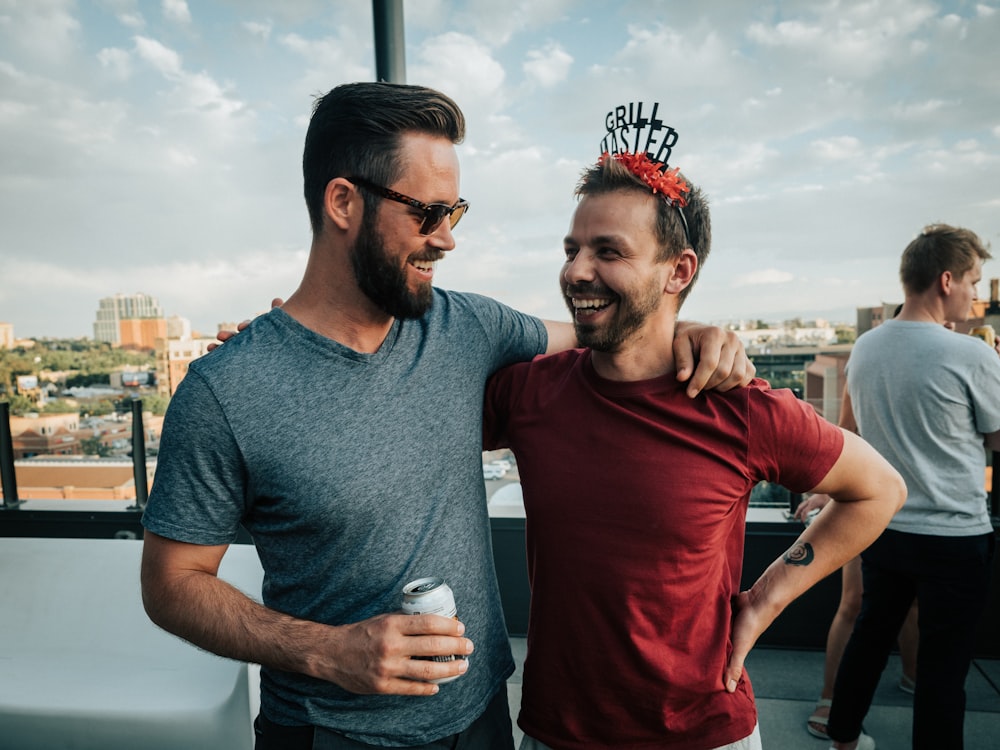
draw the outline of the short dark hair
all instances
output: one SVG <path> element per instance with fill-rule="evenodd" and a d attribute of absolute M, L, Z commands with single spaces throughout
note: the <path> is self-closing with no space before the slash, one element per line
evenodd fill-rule
<path fill-rule="evenodd" d="M 338 177 L 360 176 L 380 185 L 392 185 L 403 172 L 400 160 L 401 136 L 406 133 L 419 133 L 445 137 L 455 144 L 461 143 L 465 135 L 465 118 L 457 104 L 444 94 L 426 87 L 380 82 L 364 82 L 339 85 L 316 100 L 306 136 L 303 157 L 304 194 L 314 234 L 320 234 L 323 223 L 323 202 L 327 183 Z M 380 200 L 377 195 L 366 193 L 365 212 L 370 217 Z"/>
<path fill-rule="evenodd" d="M 670 260 L 690 245 L 697 258 L 698 266 L 690 284 L 679 295 L 679 303 L 683 302 L 693 286 L 710 251 L 711 245 L 711 223 L 707 197 L 682 174 L 680 175 L 692 190 L 685 196 L 688 204 L 684 207 L 673 206 L 657 195 L 657 214 L 654 227 L 654 234 L 659 244 L 658 261 L 663 262 Z M 650 195 L 652 190 L 640 177 L 614 158 L 606 158 L 583 171 L 575 192 L 577 197 L 605 194 L 621 190 L 632 190 Z M 689 231 L 686 235 L 679 211 L 683 211 Z"/>
<path fill-rule="evenodd" d="M 977 260 L 985 261 L 992 257 L 987 247 L 973 231 L 967 229 L 954 227 L 944 224 L 933 224 L 924 228 L 920 235 L 910 242 L 903 253 L 900 266 L 900 278 L 905 294 L 919 294 L 929 289 L 945 271 L 950 271 L 955 277 L 962 277 L 975 266 Z"/>

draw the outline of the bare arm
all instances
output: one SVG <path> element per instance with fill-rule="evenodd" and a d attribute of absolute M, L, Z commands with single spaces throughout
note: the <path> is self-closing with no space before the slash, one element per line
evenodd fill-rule
<path fill-rule="evenodd" d="M 753 364 L 746 355 L 744 347 L 735 333 L 717 327 L 679 321 L 676 326 L 673 347 L 678 381 L 688 382 L 687 395 L 693 398 L 702 390 L 717 390 L 724 391 L 747 385 L 753 378 L 756 371 Z M 548 336 L 548 344 L 545 354 L 552 354 L 579 346 L 571 323 L 543 320 Z"/>
<path fill-rule="evenodd" d="M 338 684 L 349 692 L 413 695 L 432 695 L 438 692 L 438 686 L 425 681 L 453 676 L 466 671 L 468 661 L 436 662 L 410 659 L 414 656 L 472 653 L 472 642 L 462 637 L 464 626 L 456 620 L 432 615 L 382 615 L 349 625 L 331 626 L 292 617 L 263 606 L 216 576 L 227 546 L 201 546 L 174 541 L 145 531 L 141 576 L 143 603 L 150 618 L 161 627 L 206 650 L 225 657 L 266 665 L 271 668 L 301 673 Z"/>
<path fill-rule="evenodd" d="M 814 491 L 831 495 L 833 500 L 781 558 L 773 562 L 748 591 L 742 592 L 738 597 L 732 633 L 733 651 L 723 679 L 726 689 L 732 693 L 742 672 L 744 659 L 758 638 L 788 604 L 816 583 L 858 555 L 878 537 L 905 501 L 906 491 L 902 478 L 871 446 L 852 433 L 844 431 L 845 444 L 841 456 Z"/>
<path fill-rule="evenodd" d="M 847 386 L 845 382 L 838 421 L 838 425 L 843 429 L 858 435 L 858 430 Z M 797 508 L 794 515 L 795 519 L 805 522 L 810 512 L 815 509 L 823 509 L 832 499 L 828 493 L 815 493 L 801 503 Z"/>

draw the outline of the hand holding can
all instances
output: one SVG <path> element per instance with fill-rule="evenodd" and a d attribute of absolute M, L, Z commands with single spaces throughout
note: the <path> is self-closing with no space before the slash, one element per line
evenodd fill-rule
<path fill-rule="evenodd" d="M 415 580 L 403 586 L 402 612 L 411 615 L 432 614 L 457 619 L 457 609 L 453 592 L 442 577 L 428 577 Z M 457 659 L 466 660 L 465 655 L 442 655 L 438 656 L 412 656 L 413 659 L 441 662 L 449 662 Z M 429 681 L 435 684 L 451 682 L 462 675 Z"/>

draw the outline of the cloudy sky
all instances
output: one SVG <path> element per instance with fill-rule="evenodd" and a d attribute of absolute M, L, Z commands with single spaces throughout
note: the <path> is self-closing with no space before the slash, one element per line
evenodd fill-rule
<path fill-rule="evenodd" d="M 927 223 L 942 221 L 969 227 L 1000 248 L 1000 0 L 755 1 L 405 0 L 406 81 L 440 88 L 458 100 L 469 120 L 468 139 L 460 148 L 463 195 L 473 206 L 457 231 L 458 247 L 438 268 L 437 285 L 490 294 L 524 311 L 566 319 L 556 282 L 579 169 L 596 158 L 607 112 L 621 103 L 659 101 L 661 116 L 680 133 L 671 161 L 706 191 L 713 207 L 714 247 L 682 317 L 711 321 L 802 316 L 853 321 L 855 307 L 899 300 L 896 263 L 903 247 Z M 375 78 L 370 0 L 0 0 L 0 321 L 13 323 L 17 336 L 90 336 L 99 297 L 144 291 L 203 331 L 250 315 L 297 288 L 311 235 L 300 189 L 301 147 L 313 97 L 340 83 Z M 985 277 L 1000 276 L 999 261 L 986 265 Z"/>

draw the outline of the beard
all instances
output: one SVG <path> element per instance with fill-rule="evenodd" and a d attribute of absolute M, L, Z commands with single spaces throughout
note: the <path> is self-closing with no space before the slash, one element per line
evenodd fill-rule
<path fill-rule="evenodd" d="M 580 345 L 601 352 L 615 352 L 624 344 L 633 333 L 639 329 L 650 315 L 657 310 L 662 300 L 662 291 L 658 280 L 652 278 L 649 283 L 638 289 L 618 296 L 615 303 L 617 308 L 611 320 L 601 324 L 588 322 L 586 318 L 579 318 L 570 298 L 570 294 L 585 296 L 589 294 L 599 297 L 615 297 L 607 288 L 594 284 L 563 285 L 564 298 L 573 317 L 575 332 Z"/>
<path fill-rule="evenodd" d="M 415 294 L 409 290 L 407 279 L 406 264 L 398 265 L 386 252 L 384 239 L 375 227 L 374 222 L 365 220 L 360 230 L 351 252 L 351 259 L 355 278 L 361 290 L 377 307 L 390 316 L 400 319 L 421 318 L 433 302 L 432 284 L 422 284 Z"/>

